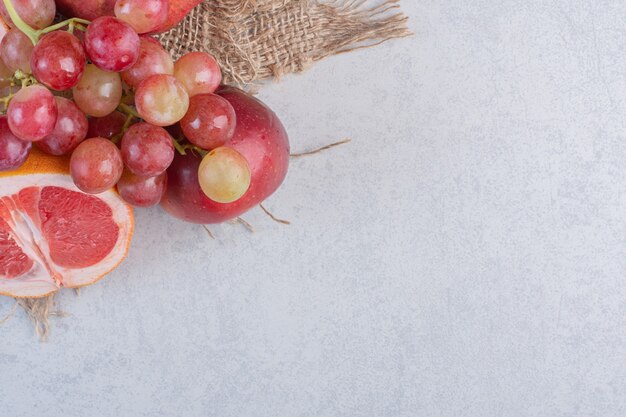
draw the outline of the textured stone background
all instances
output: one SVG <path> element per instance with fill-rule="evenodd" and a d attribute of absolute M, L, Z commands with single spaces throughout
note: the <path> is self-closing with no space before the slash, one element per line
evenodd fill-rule
<path fill-rule="evenodd" d="M 291 227 L 276 225 L 256 209 L 244 217 L 258 229 L 252 236 L 240 226 L 214 226 L 218 241 L 209 240 L 201 227 L 179 223 L 156 209 L 140 212 L 131 256 L 115 274 L 77 296 L 68 291 L 59 298 L 63 308 L 74 315 L 54 322 L 50 343 L 38 344 L 23 313 L 0 327 L 0 416 L 214 416 L 218 417 L 459 416 L 493 417 L 622 416 L 626 414 L 626 142 L 626 7 L 623 1 L 403 0 L 417 36 L 322 62 L 306 73 L 265 88 L 260 95 L 282 115 L 296 151 L 350 136 L 355 142 L 320 156 L 294 161 L 284 187 L 266 203 L 276 214 L 294 221 Z M 0 316 L 11 308 L 11 300 L 1 299 Z"/>

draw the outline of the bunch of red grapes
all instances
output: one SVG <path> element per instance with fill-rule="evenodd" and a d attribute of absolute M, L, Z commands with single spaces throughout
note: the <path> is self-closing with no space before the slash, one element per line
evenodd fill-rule
<path fill-rule="evenodd" d="M 5 0 L 4 5 L 0 12 L 11 19 L 13 26 L 0 42 L 0 69 L 6 114 L 0 117 L 0 171 L 19 168 L 26 160 L 33 145 L 51 155 L 70 155 L 70 173 L 77 187 L 87 193 L 97 194 L 116 186 L 120 194 L 131 205 L 146 207 L 157 204 L 165 191 L 167 170 L 177 152 L 195 152 L 203 157 L 197 174 L 202 191 L 213 201 L 227 203 L 238 200 L 250 187 L 251 175 L 247 160 L 234 149 L 222 146 L 234 135 L 236 123 L 235 111 L 229 102 L 215 93 L 223 79 L 219 65 L 210 54 L 199 52 L 188 53 L 175 62 L 158 41 L 148 35 L 167 19 L 167 2 L 159 0 L 116 0 L 115 16 L 101 16 L 90 22 L 80 19 L 73 19 L 50 26 L 55 15 L 54 0 L 27 1 L 30 6 L 20 9 Z M 31 7 L 39 1 L 39 7 Z"/>

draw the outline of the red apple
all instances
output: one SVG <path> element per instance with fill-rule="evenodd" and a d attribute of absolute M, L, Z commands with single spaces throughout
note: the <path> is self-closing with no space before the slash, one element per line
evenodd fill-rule
<path fill-rule="evenodd" d="M 168 18 L 166 22 L 159 28 L 152 33 L 161 33 L 173 28 L 195 7 L 204 0 L 170 0 L 170 3 L 168 13 Z"/>
<path fill-rule="evenodd" d="M 247 192 L 237 201 L 225 204 L 212 201 L 202 192 L 198 180 L 198 168 L 202 158 L 190 152 L 184 156 L 178 155 L 168 170 L 168 188 L 160 204 L 172 215 L 186 221 L 203 224 L 218 223 L 235 218 L 263 201 L 273 193 L 283 182 L 288 170 L 290 148 L 287 133 L 275 113 L 260 101 L 236 88 L 228 87 L 217 92 L 232 104 L 236 114 L 237 124 L 233 138 L 223 146 L 234 148 L 245 157 L 251 169 L 251 184 Z"/>

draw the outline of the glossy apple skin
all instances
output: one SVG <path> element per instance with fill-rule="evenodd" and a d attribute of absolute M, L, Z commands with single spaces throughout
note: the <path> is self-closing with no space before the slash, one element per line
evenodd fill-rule
<path fill-rule="evenodd" d="M 93 20 L 98 17 L 107 15 L 110 16 L 114 16 L 114 6 L 117 0 L 56 0 L 57 10 L 63 15 L 69 17 L 79 17 L 84 19 Z"/>
<path fill-rule="evenodd" d="M 225 204 L 214 202 L 204 195 L 198 181 L 198 168 L 202 158 L 190 152 L 186 155 L 177 155 L 168 171 L 168 187 L 160 205 L 173 216 L 189 222 L 203 224 L 220 223 L 237 217 L 263 201 L 278 189 L 285 178 L 288 170 L 290 150 L 288 136 L 282 124 L 274 112 L 260 101 L 236 88 L 226 87 L 217 93 L 230 102 L 236 112 L 237 124 L 233 138 L 224 145 L 240 152 L 248 161 L 251 171 L 251 184 L 247 192 L 237 201 Z"/>
<path fill-rule="evenodd" d="M 160 33 L 164 32 L 174 27 L 194 8 L 204 0 L 170 0 L 168 12 L 168 17 L 165 23 L 160 27 L 153 32 L 153 34 Z"/>

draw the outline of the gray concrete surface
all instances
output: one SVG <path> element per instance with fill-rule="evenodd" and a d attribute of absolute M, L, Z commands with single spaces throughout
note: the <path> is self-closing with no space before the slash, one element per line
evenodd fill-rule
<path fill-rule="evenodd" d="M 217 416 L 221 417 L 458 416 L 487 417 L 626 416 L 626 56 L 626 6 L 623 1 L 402 1 L 417 36 L 324 61 L 304 74 L 264 88 L 261 95 L 281 115 L 291 135 L 294 150 L 304 150 L 349 136 L 354 143 L 316 157 L 294 161 L 284 187 L 266 202 L 271 211 L 294 222 L 290 227 L 276 225 L 256 209 L 244 217 L 258 229 L 253 235 L 240 226 L 225 225 L 212 228 L 218 240 L 210 240 L 201 227 L 176 222 L 157 209 L 140 212 L 130 258 L 106 280 L 76 295 L 64 292 L 59 304 L 73 316 L 54 321 L 50 342 L 38 344 L 23 313 L 0 327 L 0 416 Z M 11 300 L 1 299 L 0 315 L 11 308 Z"/>

